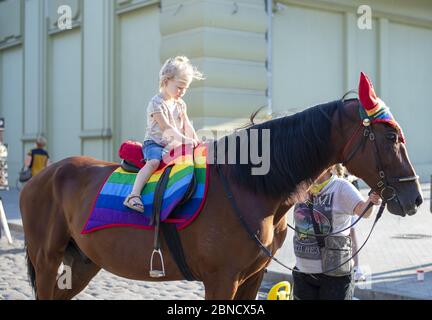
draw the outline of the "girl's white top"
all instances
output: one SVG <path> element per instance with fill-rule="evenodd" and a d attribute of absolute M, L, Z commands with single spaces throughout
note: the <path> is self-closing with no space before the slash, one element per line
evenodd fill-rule
<path fill-rule="evenodd" d="M 162 129 L 154 118 L 153 115 L 157 113 L 163 113 L 168 120 L 169 124 L 180 131 L 183 134 L 185 134 L 184 130 L 185 116 L 187 108 L 186 103 L 181 98 L 170 103 L 166 102 L 161 96 L 160 94 L 156 94 L 150 101 L 147 107 L 147 126 L 144 140 L 151 140 L 165 147 L 171 142 L 172 136 L 169 131 L 165 132 Z"/>

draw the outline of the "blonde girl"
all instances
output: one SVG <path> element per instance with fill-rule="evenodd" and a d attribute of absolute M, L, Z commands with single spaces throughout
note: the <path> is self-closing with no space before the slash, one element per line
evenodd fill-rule
<path fill-rule="evenodd" d="M 159 166 L 163 156 L 166 152 L 175 147 L 182 144 L 191 144 L 195 146 L 200 142 L 187 114 L 187 107 L 182 98 L 193 80 L 204 80 L 203 75 L 193 66 L 188 58 L 184 56 L 177 56 L 166 61 L 162 67 L 159 74 L 159 94 L 155 95 L 150 101 L 147 108 L 147 127 L 143 147 L 143 155 L 146 162 L 143 168 L 138 173 L 132 191 L 126 198 L 123 204 L 128 207 L 139 212 L 144 212 L 144 207 L 140 195 L 143 188 L 153 173 Z"/>

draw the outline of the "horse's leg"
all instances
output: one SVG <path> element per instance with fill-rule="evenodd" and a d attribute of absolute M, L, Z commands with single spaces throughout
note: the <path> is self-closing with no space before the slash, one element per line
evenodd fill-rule
<path fill-rule="evenodd" d="M 90 261 L 86 261 L 84 257 L 82 257 L 76 249 L 72 247 L 68 247 L 66 251 L 64 256 L 63 261 L 65 268 L 63 275 L 67 276 L 67 274 L 70 270 L 71 274 L 71 287 L 69 288 L 60 289 L 56 283 L 56 287 L 55 285 L 54 299 L 69 300 L 71 299 L 81 292 L 88 284 L 93 277 L 99 272 L 101 268 L 89 260 Z"/>
<path fill-rule="evenodd" d="M 205 289 L 205 300 L 232 300 L 236 293 L 238 286 L 238 281 L 235 277 L 231 277 L 226 274 L 221 273 L 203 280 L 204 285 Z"/>
<path fill-rule="evenodd" d="M 37 299 L 53 299 L 56 282 L 58 268 L 62 261 L 65 251 L 70 240 L 70 234 L 66 220 L 61 206 L 58 204 L 62 202 L 56 193 L 58 189 L 53 187 L 52 179 L 55 179 L 55 171 L 57 167 L 54 164 L 30 180 L 20 193 L 20 207 L 27 248 L 28 258 L 27 262 L 30 275 L 34 286 Z"/>
<path fill-rule="evenodd" d="M 54 299 L 54 289 L 57 283 L 57 272 L 61 262 L 63 256 L 62 252 L 48 251 L 42 249 L 38 251 L 36 257 L 35 272 L 36 276 L 35 278 L 36 284 L 36 298 L 41 300 Z"/>
<path fill-rule="evenodd" d="M 60 219 L 51 223 L 46 223 L 45 229 L 40 232 L 41 235 L 37 241 L 33 233 L 26 233 L 28 244 L 29 254 L 35 274 L 36 294 L 36 298 L 44 300 L 54 298 L 54 290 L 57 280 L 57 275 L 58 269 L 61 263 L 70 238 L 66 223 L 61 219 Z M 40 221 L 38 225 L 42 225 Z"/>
<path fill-rule="evenodd" d="M 264 277 L 265 269 L 262 269 L 262 270 L 258 272 L 249 278 L 243 283 L 239 286 L 236 293 L 234 297 L 235 300 L 255 300 L 261 284 L 263 277 Z"/>

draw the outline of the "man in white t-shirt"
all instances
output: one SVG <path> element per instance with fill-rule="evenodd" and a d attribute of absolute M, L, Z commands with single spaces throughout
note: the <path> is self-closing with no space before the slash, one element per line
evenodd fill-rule
<path fill-rule="evenodd" d="M 313 206 L 306 203 L 300 203 L 295 206 L 294 213 L 294 218 L 297 231 L 294 236 L 294 250 L 296 257 L 296 268 L 293 273 L 294 283 L 294 299 L 351 299 L 354 287 L 351 271 L 341 271 L 339 275 L 337 270 L 323 270 L 323 266 L 329 260 L 325 257 L 335 256 L 339 252 L 343 253 L 342 248 L 329 251 L 326 238 L 334 243 L 344 243 L 343 248 L 351 247 L 350 228 L 353 215 L 361 215 L 366 208 L 369 202 L 379 206 L 381 199 L 376 193 L 372 193 L 367 201 L 363 201 L 363 197 L 353 185 L 344 179 L 332 174 L 333 168 L 329 168 L 318 178 L 310 189 L 313 201 Z M 322 241 L 313 235 L 318 234 L 338 233 L 331 238 L 327 237 L 321 237 Z M 350 270 L 353 262 L 349 261 L 341 270 Z M 365 213 L 364 217 L 369 217 L 373 210 L 373 206 Z M 350 250 L 347 258 L 343 256 L 342 261 L 350 259 L 352 254 Z M 348 229 L 339 233 L 338 230 Z"/>

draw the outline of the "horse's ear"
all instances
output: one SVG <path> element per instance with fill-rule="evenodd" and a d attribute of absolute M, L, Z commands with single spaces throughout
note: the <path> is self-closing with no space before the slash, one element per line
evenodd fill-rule
<path fill-rule="evenodd" d="M 367 75 L 362 72 L 361 71 L 360 77 L 358 93 L 359 91 L 359 98 L 363 106 L 366 110 L 371 110 L 375 108 L 379 102 L 379 100 L 374 90 L 372 83 L 367 76 Z"/>

